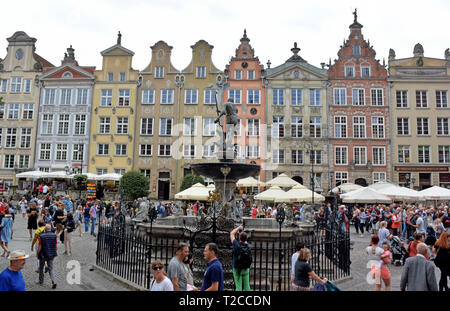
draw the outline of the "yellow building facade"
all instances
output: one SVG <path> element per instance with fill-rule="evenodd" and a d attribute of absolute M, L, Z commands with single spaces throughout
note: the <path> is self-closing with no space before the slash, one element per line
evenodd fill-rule
<path fill-rule="evenodd" d="M 122 174 L 131 170 L 133 165 L 136 118 L 136 96 L 139 80 L 139 71 L 132 68 L 132 58 L 135 53 L 121 46 L 121 36 L 119 32 L 117 44 L 101 52 L 103 59 L 101 70 L 95 70 L 95 82 L 91 115 L 91 121 L 89 155 L 89 172 L 97 174 L 116 173 Z"/>

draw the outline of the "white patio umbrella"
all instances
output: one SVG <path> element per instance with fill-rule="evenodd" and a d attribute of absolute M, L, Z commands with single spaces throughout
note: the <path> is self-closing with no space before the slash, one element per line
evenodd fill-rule
<path fill-rule="evenodd" d="M 345 193 L 349 192 L 362 188 L 362 186 L 352 183 L 344 183 L 332 189 L 332 192 L 336 194 L 341 193 Z"/>
<path fill-rule="evenodd" d="M 39 171 L 27 171 L 29 172 L 24 172 L 16 174 L 16 177 L 19 178 L 27 178 L 36 179 L 43 178 L 45 172 Z"/>
<path fill-rule="evenodd" d="M 418 192 L 427 200 L 450 200 L 450 189 L 444 188 L 442 187 L 434 186 Z"/>
<path fill-rule="evenodd" d="M 264 186 L 267 184 L 263 183 L 265 182 L 259 181 L 253 177 L 252 178 L 251 176 L 246 178 L 240 179 L 236 182 L 237 187 L 255 187 Z"/>
<path fill-rule="evenodd" d="M 367 187 L 375 190 L 377 190 L 393 186 L 398 186 L 394 184 L 389 182 L 379 182 L 372 184 Z"/>
<path fill-rule="evenodd" d="M 345 203 L 392 203 L 392 199 L 387 196 L 380 193 L 368 187 L 364 187 L 354 191 L 343 194 L 340 197 L 344 200 L 341 200 Z"/>
<path fill-rule="evenodd" d="M 391 186 L 382 188 L 377 190 L 378 192 L 396 200 L 411 201 L 417 201 L 422 200 L 424 199 L 423 195 L 419 192 L 409 188 L 393 185 Z"/>
<path fill-rule="evenodd" d="M 314 202 L 323 202 L 325 201 L 325 197 L 315 192 L 313 192 L 309 189 L 302 185 L 298 185 L 296 186 L 295 186 L 284 194 L 279 197 L 275 198 L 275 202 L 312 202 L 312 198 L 314 195 Z"/>
<path fill-rule="evenodd" d="M 273 186 L 267 190 L 260 193 L 255 196 L 254 197 L 255 200 L 266 201 L 273 201 L 277 198 L 281 197 L 285 197 L 284 196 L 286 192 L 282 190 L 279 186 Z M 286 201 L 284 202 L 288 202 L 290 201 Z"/>
<path fill-rule="evenodd" d="M 71 179 L 71 175 L 68 175 L 66 171 L 56 171 L 52 172 L 44 173 L 43 179 L 44 178 L 58 178 Z"/>
<path fill-rule="evenodd" d="M 211 191 L 211 189 L 209 189 L 201 183 L 197 183 L 189 188 L 182 191 L 176 194 L 175 195 L 175 199 L 184 200 L 190 200 L 207 201 L 207 200 L 209 196 L 209 191 Z"/>
<path fill-rule="evenodd" d="M 121 174 L 114 173 L 110 173 L 108 174 L 98 175 L 96 180 L 102 181 L 106 181 L 110 180 L 114 181 L 118 181 L 120 180 L 122 176 Z"/>
<path fill-rule="evenodd" d="M 74 174 L 70 175 L 70 178 L 72 178 L 76 175 L 85 175 L 87 176 L 87 180 L 98 180 L 99 177 L 103 175 L 99 175 L 91 173 L 82 173 L 80 174 Z"/>
<path fill-rule="evenodd" d="M 292 179 L 285 174 L 284 173 L 279 175 L 273 179 L 267 182 L 266 181 L 266 186 L 270 186 L 287 187 L 292 187 L 296 185 L 300 185 L 301 184 Z"/>
<path fill-rule="evenodd" d="M 216 189 L 214 184 L 211 184 L 206 187 L 206 188 L 211 191 L 215 191 L 215 189 Z"/>

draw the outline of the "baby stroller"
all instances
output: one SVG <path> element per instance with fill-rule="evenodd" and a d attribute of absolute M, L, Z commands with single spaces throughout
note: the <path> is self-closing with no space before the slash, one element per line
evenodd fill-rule
<path fill-rule="evenodd" d="M 399 237 L 395 236 L 394 236 L 391 241 L 392 259 L 392 263 L 397 266 L 403 265 L 407 257 L 407 251 L 405 247 L 403 246 L 401 241 Z"/>

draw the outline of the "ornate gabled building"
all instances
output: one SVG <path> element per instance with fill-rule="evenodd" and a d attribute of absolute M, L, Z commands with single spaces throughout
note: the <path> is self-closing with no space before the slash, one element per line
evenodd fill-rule
<path fill-rule="evenodd" d="M 136 115 L 137 126 L 136 127 L 134 159 L 134 170 L 139 171 L 149 178 L 150 184 L 150 198 L 162 200 L 172 198 L 175 193 L 174 183 L 170 184 L 176 174 L 176 161 L 171 152 L 171 148 L 177 137 L 172 135 L 174 125 L 179 123 L 180 114 L 181 90 L 184 85 L 184 80 L 177 69 L 172 65 L 171 60 L 172 47 L 163 41 L 159 41 L 151 47 L 151 62 L 140 74 L 141 83 L 138 92 Z"/>
<path fill-rule="evenodd" d="M 293 54 L 285 63 L 273 68 L 267 68 L 267 109 L 268 139 L 267 148 L 271 153 L 271 158 L 267 160 L 271 166 L 266 168 L 266 180 L 269 180 L 281 173 L 285 173 L 295 180 L 306 186 L 314 187 L 314 191 L 325 193 L 329 190 L 328 147 L 328 134 L 327 129 L 328 125 L 327 108 L 327 71 L 310 64 L 299 55 L 300 50 L 296 42 L 291 50 Z"/>
<path fill-rule="evenodd" d="M 369 41 L 365 40 L 361 30 L 363 26 L 357 20 L 357 14 L 355 9 L 354 23 L 350 25 L 350 34 L 338 51 L 338 59 L 329 64 L 328 76 L 330 84 L 329 92 L 329 114 L 331 155 L 330 160 L 331 171 L 333 172 L 333 188 L 343 183 L 350 182 L 365 186 L 374 182 L 391 180 L 390 169 L 391 157 L 389 108 L 387 76 L 387 69 L 375 58 L 376 53 Z"/>
<path fill-rule="evenodd" d="M 139 81 L 138 77 L 139 71 L 132 68 L 132 58 L 135 53 L 122 46 L 120 31 L 116 44 L 101 52 L 103 58 L 102 69 L 94 71 L 95 81 L 91 115 L 90 141 L 89 152 L 89 172 L 98 174 L 113 173 L 123 174 L 132 169 L 134 154 L 134 139 L 136 124 L 135 120 L 136 110 L 136 95 Z"/>
<path fill-rule="evenodd" d="M 24 31 L 18 31 L 8 38 L 7 56 L 0 62 L 0 96 L 4 102 L 0 106 L 0 188 L 10 185 L 19 185 L 15 175 L 22 171 L 32 170 L 35 152 L 39 99 L 39 77 L 45 67 L 55 67 L 35 52 L 36 39 L 28 36 Z"/>
<path fill-rule="evenodd" d="M 237 109 L 240 123 L 235 134 L 235 142 L 238 147 L 238 161 L 247 163 L 251 163 L 261 165 L 260 180 L 264 182 L 265 174 L 266 144 L 266 111 L 265 76 L 264 66 L 260 63 L 259 58 L 255 56 L 254 50 L 250 44 L 245 29 L 244 34 L 240 40 L 240 44 L 236 50 L 235 55 L 226 66 L 224 73 L 229 85 L 225 91 L 223 100 L 233 99 Z"/>
<path fill-rule="evenodd" d="M 391 126 L 393 133 L 392 137 L 393 169 L 393 182 L 420 190 L 432 186 L 438 186 L 450 188 L 450 132 L 449 128 L 450 118 L 450 109 L 448 98 L 450 87 L 450 50 L 446 49 L 444 58 L 433 58 L 424 56 L 424 47 L 418 43 L 414 48 L 413 57 L 396 59 L 395 52 L 391 49 L 389 55 L 389 70 L 390 94 L 392 109 L 392 117 Z"/>
<path fill-rule="evenodd" d="M 37 128 L 36 150 L 34 168 L 43 171 L 58 171 L 65 170 L 76 173 L 87 173 L 88 167 L 89 130 L 90 126 L 95 67 L 80 66 L 75 58 L 74 50 L 71 45 L 67 50 L 59 67 L 45 68 L 40 78 L 41 94 L 39 105 L 39 120 Z"/>

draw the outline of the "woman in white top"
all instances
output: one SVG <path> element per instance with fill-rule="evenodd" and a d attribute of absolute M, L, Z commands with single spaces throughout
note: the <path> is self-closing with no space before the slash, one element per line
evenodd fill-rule
<path fill-rule="evenodd" d="M 22 217 L 25 218 L 27 206 L 28 203 L 25 197 L 22 197 L 21 201 L 19 202 L 20 210 L 21 208 Z"/>
<path fill-rule="evenodd" d="M 375 280 L 376 287 L 376 291 L 380 291 L 381 289 L 381 272 L 380 267 L 381 255 L 383 254 L 384 250 L 378 246 L 379 242 L 379 237 L 377 236 L 372 236 L 370 244 L 372 245 L 366 248 L 366 252 L 368 256 L 368 266 L 371 270 L 370 275 L 369 277 L 374 280 Z"/>
<path fill-rule="evenodd" d="M 173 285 L 171 281 L 166 275 L 164 269 L 164 264 L 160 261 L 154 261 L 156 262 L 152 262 L 151 267 L 154 278 L 151 283 L 150 287 L 150 291 L 173 291 Z"/>

